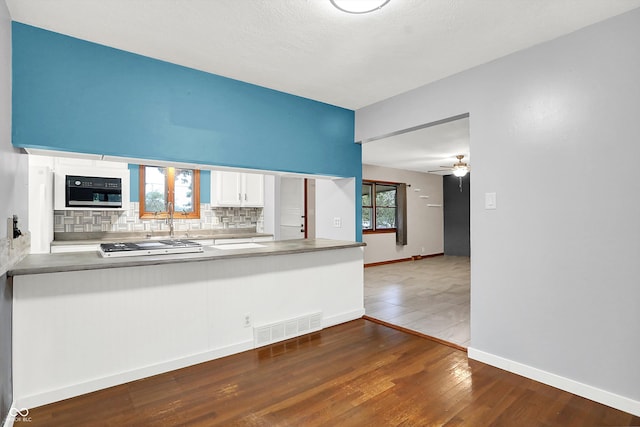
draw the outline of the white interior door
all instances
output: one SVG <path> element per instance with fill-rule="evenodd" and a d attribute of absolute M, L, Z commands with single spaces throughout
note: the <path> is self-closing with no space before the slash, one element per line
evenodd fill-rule
<path fill-rule="evenodd" d="M 304 227 L 305 221 L 304 178 L 282 178 L 280 184 L 280 240 L 297 239 L 305 238 L 305 232 Z"/>

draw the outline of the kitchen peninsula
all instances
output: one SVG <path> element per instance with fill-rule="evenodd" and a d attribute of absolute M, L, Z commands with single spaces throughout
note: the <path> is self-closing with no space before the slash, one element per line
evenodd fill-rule
<path fill-rule="evenodd" d="M 8 272 L 13 281 L 13 346 L 14 398 L 19 407 L 34 407 L 144 377 L 240 352 L 361 317 L 363 313 L 363 243 L 322 239 L 263 242 L 235 248 L 208 246 L 200 253 L 114 258 L 102 258 L 95 252 L 30 255 Z"/>

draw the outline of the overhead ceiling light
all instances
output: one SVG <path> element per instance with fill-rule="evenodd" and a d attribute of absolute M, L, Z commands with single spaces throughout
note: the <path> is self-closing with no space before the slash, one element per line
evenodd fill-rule
<path fill-rule="evenodd" d="M 469 169 L 467 166 L 454 166 L 452 171 L 454 176 L 462 178 L 463 177 L 468 173 Z"/>
<path fill-rule="evenodd" d="M 380 9 L 387 4 L 391 0 L 330 0 L 333 5 L 338 9 L 344 12 L 355 14 L 362 14 L 372 12 L 376 10 Z"/>

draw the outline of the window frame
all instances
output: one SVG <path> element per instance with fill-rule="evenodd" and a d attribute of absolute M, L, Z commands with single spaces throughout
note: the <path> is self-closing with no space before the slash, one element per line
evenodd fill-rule
<path fill-rule="evenodd" d="M 193 174 L 192 189 L 193 194 L 192 198 L 194 207 L 192 211 L 188 213 L 178 212 L 174 211 L 174 219 L 200 219 L 200 170 L 186 168 L 167 166 L 145 165 L 139 165 L 139 219 L 164 219 L 169 218 L 169 211 L 145 211 L 146 190 L 145 171 L 146 167 L 153 167 L 164 168 L 167 170 L 165 186 L 167 193 L 167 203 L 175 203 L 175 173 L 176 169 L 192 170 Z"/>
<path fill-rule="evenodd" d="M 397 232 L 398 218 L 398 190 L 401 184 L 397 182 L 362 179 L 362 186 L 369 184 L 372 186 L 371 199 L 371 205 L 362 205 L 362 209 L 370 208 L 372 213 L 371 218 L 371 222 L 372 228 L 365 228 L 361 225 L 363 234 L 372 234 L 395 233 Z M 376 185 L 393 186 L 396 188 L 396 205 L 394 206 L 395 210 L 396 227 L 390 228 L 384 228 L 380 229 L 376 228 L 376 207 L 377 209 L 376 200 Z M 380 206 L 386 208 L 392 208 L 389 206 Z"/>

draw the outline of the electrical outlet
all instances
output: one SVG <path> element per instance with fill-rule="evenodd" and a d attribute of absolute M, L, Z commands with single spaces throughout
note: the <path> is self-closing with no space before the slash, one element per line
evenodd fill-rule
<path fill-rule="evenodd" d="M 333 222 L 334 227 L 339 228 L 342 226 L 341 218 L 339 217 L 334 217 Z"/>
<path fill-rule="evenodd" d="M 243 326 L 246 328 L 251 327 L 252 323 L 251 314 L 249 313 L 245 313 L 243 319 Z"/>

